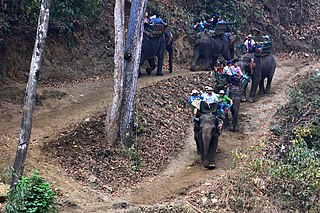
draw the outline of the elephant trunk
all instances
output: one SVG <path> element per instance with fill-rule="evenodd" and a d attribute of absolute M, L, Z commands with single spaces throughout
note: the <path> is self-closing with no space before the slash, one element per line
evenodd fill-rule
<path fill-rule="evenodd" d="M 207 161 L 209 150 L 210 152 L 209 148 L 210 150 L 210 145 L 212 138 L 212 128 L 203 128 L 202 131 L 202 135 L 203 151 L 202 156 L 204 161 Z"/>

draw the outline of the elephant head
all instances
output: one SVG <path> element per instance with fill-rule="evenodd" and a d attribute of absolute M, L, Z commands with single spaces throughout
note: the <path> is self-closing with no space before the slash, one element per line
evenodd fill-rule
<path fill-rule="evenodd" d="M 218 145 L 218 135 L 219 137 L 217 126 L 217 117 L 211 114 L 204 114 L 200 116 L 200 125 L 198 138 L 199 142 L 198 145 L 200 146 L 201 158 L 205 167 L 208 168 L 213 168 L 215 167 L 214 162 L 216 154 L 216 150 Z"/>

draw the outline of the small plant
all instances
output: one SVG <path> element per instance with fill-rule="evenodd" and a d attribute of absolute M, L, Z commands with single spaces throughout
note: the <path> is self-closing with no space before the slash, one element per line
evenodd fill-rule
<path fill-rule="evenodd" d="M 128 153 L 128 157 L 131 162 L 131 172 L 133 173 L 139 170 L 139 169 L 141 165 L 140 159 L 138 155 L 137 151 L 135 147 L 135 144 L 131 144 L 133 145 L 129 148 Z"/>
<path fill-rule="evenodd" d="M 6 213 L 40 213 L 44 212 L 48 213 L 57 212 L 55 200 L 55 193 L 50 187 L 49 183 L 44 180 L 39 174 L 36 169 L 30 179 L 24 176 L 17 184 L 11 193 L 9 194 L 8 199 L 6 206 Z"/>

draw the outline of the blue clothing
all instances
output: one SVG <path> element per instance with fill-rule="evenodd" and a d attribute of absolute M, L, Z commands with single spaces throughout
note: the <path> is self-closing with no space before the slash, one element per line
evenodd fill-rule
<path fill-rule="evenodd" d="M 200 95 L 191 95 L 188 100 L 188 104 L 191 105 L 192 102 L 197 99 L 203 100 L 203 97 Z"/>
<path fill-rule="evenodd" d="M 226 115 L 229 110 L 230 110 L 231 106 L 231 105 L 224 102 L 223 102 L 220 104 L 219 115 Z"/>
<path fill-rule="evenodd" d="M 157 17 L 156 18 L 152 18 L 151 21 L 152 25 L 157 24 L 164 24 L 165 25 L 166 24 L 161 18 Z"/>

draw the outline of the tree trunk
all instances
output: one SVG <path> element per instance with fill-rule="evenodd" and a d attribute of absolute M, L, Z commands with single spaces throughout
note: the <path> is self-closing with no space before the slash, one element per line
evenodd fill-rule
<path fill-rule="evenodd" d="M 124 62 L 124 10 L 125 0 L 115 0 L 114 16 L 115 38 L 114 69 L 114 95 L 113 100 L 106 119 L 106 129 L 105 127 L 108 142 L 115 143 L 119 131 L 120 123 L 120 117 L 121 105 L 123 97 Z"/>
<path fill-rule="evenodd" d="M 134 107 L 134 100 L 136 91 L 140 58 L 142 43 L 143 25 L 143 21 L 145 10 L 147 0 L 133 0 L 131 5 L 129 22 L 127 35 L 126 36 L 126 45 L 124 49 L 124 0 L 116 0 L 114 13 L 115 33 L 115 50 L 114 61 L 115 65 L 114 72 L 114 91 L 115 93 L 112 104 L 108 113 L 106 120 L 106 129 L 107 141 L 113 143 L 117 140 L 117 135 L 120 134 L 120 138 L 124 144 L 131 140 L 131 124 Z M 126 54 L 126 62 L 124 59 Z"/>
<path fill-rule="evenodd" d="M 121 113 L 121 127 L 120 131 L 121 139 L 124 144 L 128 144 L 131 142 L 132 136 L 131 132 L 132 128 L 132 122 L 134 107 L 134 102 L 137 86 L 138 73 L 139 69 L 141 50 L 142 46 L 143 30 L 143 23 L 147 0 L 132 0 L 130 12 L 130 18 L 128 28 L 128 32 L 126 38 L 126 53 L 130 53 L 132 57 L 128 60 L 126 60 L 125 65 L 124 90 L 124 94 Z"/>
<path fill-rule="evenodd" d="M 25 162 L 27 154 L 28 145 L 29 145 L 32 126 L 32 116 L 35 104 L 37 81 L 41 67 L 41 58 L 44 47 L 47 34 L 48 25 L 49 21 L 49 16 L 51 0 L 42 0 L 40 7 L 40 12 L 38 20 L 38 24 L 36 38 L 31 62 L 28 82 L 26 86 L 26 92 L 24 102 L 20 135 L 15 159 L 13 169 L 14 174 L 12 180 L 11 185 L 11 189 L 14 187 L 18 180 L 22 177 L 24 169 Z"/>

